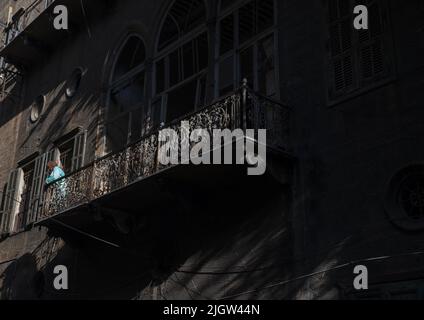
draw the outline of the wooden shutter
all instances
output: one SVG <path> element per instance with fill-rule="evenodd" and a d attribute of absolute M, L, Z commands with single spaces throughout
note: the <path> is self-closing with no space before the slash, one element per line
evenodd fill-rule
<path fill-rule="evenodd" d="M 385 61 L 383 44 L 384 46 L 385 16 L 384 7 L 380 5 L 379 1 L 368 1 L 369 15 L 369 30 L 360 30 L 358 39 L 359 45 L 360 74 L 363 84 L 368 80 L 373 80 L 379 76 L 383 76 L 387 73 L 388 69 L 387 65 Z"/>
<path fill-rule="evenodd" d="M 352 20 L 351 3 L 347 0 L 328 0 L 329 32 L 330 37 L 329 48 L 329 53 L 331 64 L 331 70 L 332 78 L 330 90 L 332 94 L 337 94 L 344 93 L 355 88 L 355 76 L 354 71 L 355 69 L 354 62 L 355 64 Z"/>
<path fill-rule="evenodd" d="M 329 45 L 328 45 L 331 77 L 330 82 L 330 98 L 336 98 L 345 94 L 351 93 L 355 90 L 365 88 L 370 85 L 389 76 L 391 72 L 391 58 L 387 51 L 390 47 L 390 40 L 388 37 L 388 22 L 387 5 L 385 1 L 377 0 L 328 0 Z M 369 16 L 369 30 L 354 30 L 352 23 L 354 18 L 353 11 L 353 7 L 360 4 L 367 5 Z"/>
<path fill-rule="evenodd" d="M 72 171 L 75 171 L 79 169 L 84 166 L 85 162 L 86 144 L 86 137 L 87 135 L 85 130 L 84 132 L 77 135 L 74 139 L 74 144 L 72 160 Z"/>
<path fill-rule="evenodd" d="M 14 231 L 16 217 L 19 209 L 21 198 L 22 189 L 24 184 L 23 181 L 23 169 L 18 169 L 11 172 L 9 176 L 8 182 L 5 195 L 5 199 L 2 218 L 1 220 L 0 231 L 1 234 L 6 234 Z"/>
<path fill-rule="evenodd" d="M 36 222 L 42 209 L 45 182 L 47 177 L 47 162 L 52 161 L 58 160 L 59 156 L 59 153 L 57 149 L 52 149 L 52 150 L 38 157 L 35 161 L 33 182 L 31 188 L 30 201 L 30 205 L 26 223 L 28 224 Z"/>

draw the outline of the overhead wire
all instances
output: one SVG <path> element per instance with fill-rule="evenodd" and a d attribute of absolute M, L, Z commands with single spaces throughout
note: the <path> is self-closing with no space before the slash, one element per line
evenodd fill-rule
<path fill-rule="evenodd" d="M 333 271 L 349 267 L 354 265 L 358 265 L 362 263 L 376 261 L 382 261 L 395 258 L 409 256 L 424 255 L 424 251 L 417 252 L 412 252 L 395 255 L 377 257 L 367 258 L 362 259 L 353 261 L 338 265 L 334 267 L 299 276 L 291 279 L 275 283 L 261 288 L 243 292 L 231 295 L 225 296 L 217 300 L 227 300 L 236 298 L 245 295 L 259 292 L 264 290 L 273 289 L 273 288 L 289 284 L 298 281 L 313 277 Z"/>

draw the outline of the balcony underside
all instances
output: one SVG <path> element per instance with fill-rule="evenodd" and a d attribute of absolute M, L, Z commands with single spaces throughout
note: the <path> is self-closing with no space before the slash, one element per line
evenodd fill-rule
<path fill-rule="evenodd" d="M 70 0 L 57 0 L 42 12 L 31 22 L 12 40 L 4 47 L 0 50 L 0 56 L 5 57 L 9 63 L 19 66 L 29 66 L 54 51 L 62 40 L 78 30 L 85 28 L 86 22 L 90 24 L 91 18 L 98 15 L 108 2 L 97 0 L 84 1 L 84 11 L 82 10 L 80 1 Z M 56 5 L 64 5 L 68 8 L 69 22 L 69 30 L 56 30 L 53 25 L 54 17 L 53 10 Z M 86 18 L 83 13 L 85 11 Z"/>
<path fill-rule="evenodd" d="M 63 237 L 67 235 L 73 239 L 81 237 L 86 238 L 85 233 L 104 239 L 110 240 L 114 243 L 124 246 L 128 235 L 124 228 L 117 227 L 126 221 L 138 221 L 152 218 L 164 221 L 170 217 L 177 220 L 179 214 L 183 215 L 188 211 L 200 216 L 212 211 L 222 211 L 223 206 L 235 214 L 243 214 L 243 209 L 249 200 L 265 196 L 266 190 L 273 190 L 290 185 L 291 167 L 292 160 L 280 154 L 269 154 L 267 171 L 265 175 L 259 176 L 247 176 L 247 165 L 178 165 L 164 170 L 104 196 L 89 203 L 85 203 L 40 221 L 35 225 L 47 227 L 52 232 Z"/>

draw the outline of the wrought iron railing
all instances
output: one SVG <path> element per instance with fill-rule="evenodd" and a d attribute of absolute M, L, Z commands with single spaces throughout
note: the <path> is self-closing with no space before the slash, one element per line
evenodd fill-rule
<path fill-rule="evenodd" d="M 25 8 L 21 8 L 16 12 L 11 21 L 5 29 L 4 34 L 3 46 L 6 46 L 10 43 L 23 31 L 43 12 L 56 0 L 34 0 L 29 6 Z"/>
<path fill-rule="evenodd" d="M 136 143 L 122 150 L 99 159 L 70 175 L 47 187 L 45 194 L 44 208 L 37 220 L 42 220 L 98 199 L 124 187 L 169 168 L 158 161 L 160 147 L 159 136 L 160 130 L 149 134 Z M 288 145 L 290 112 L 287 107 L 278 102 L 254 93 L 245 86 L 238 92 L 202 109 L 173 122 L 163 129 L 173 129 L 181 138 L 181 121 L 188 121 L 190 125 L 190 131 L 197 129 L 207 129 L 211 134 L 213 129 L 267 129 L 268 140 L 267 145 L 272 148 L 288 152 Z M 180 153 L 181 142 L 175 146 Z"/>

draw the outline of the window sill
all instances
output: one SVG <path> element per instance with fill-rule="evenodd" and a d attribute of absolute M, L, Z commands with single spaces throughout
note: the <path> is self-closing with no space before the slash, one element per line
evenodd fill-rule
<path fill-rule="evenodd" d="M 368 86 L 340 96 L 336 98 L 332 99 L 327 96 L 327 107 L 330 108 L 336 107 L 351 100 L 358 98 L 363 95 L 389 85 L 395 83 L 397 79 L 395 76 L 394 76 L 378 81 L 373 84 Z"/>

